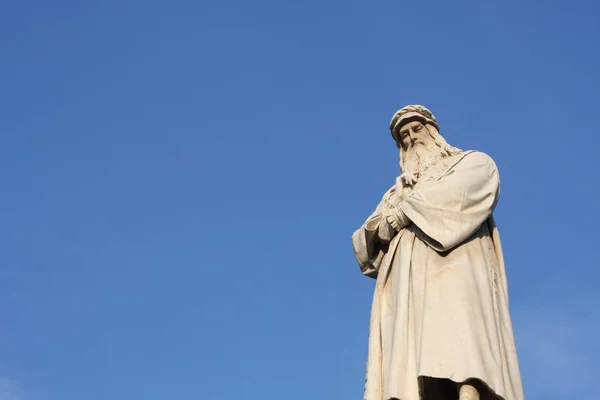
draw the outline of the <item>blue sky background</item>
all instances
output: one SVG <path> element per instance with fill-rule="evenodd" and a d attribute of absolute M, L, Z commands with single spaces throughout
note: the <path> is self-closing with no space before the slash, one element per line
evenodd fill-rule
<path fill-rule="evenodd" d="M 512 315 L 527 399 L 596 399 L 600 329 L 598 238 L 598 162 L 600 111 L 600 6 L 592 0 L 421 1 L 154 1 L 5 1 L 0 5 L 0 244 L 0 400 L 193 399 L 361 399 L 364 380 L 369 314 L 374 281 L 361 276 L 349 240 L 398 173 L 397 151 L 386 128 L 392 114 L 405 104 L 422 103 L 433 110 L 449 143 L 486 152 L 496 160 L 502 176 L 502 195 L 496 214 L 506 256 Z"/>

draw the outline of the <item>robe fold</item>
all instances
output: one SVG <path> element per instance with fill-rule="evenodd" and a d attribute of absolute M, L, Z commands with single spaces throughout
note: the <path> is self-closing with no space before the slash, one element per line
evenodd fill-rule
<path fill-rule="evenodd" d="M 492 216 L 499 194 L 500 179 L 496 165 L 487 154 L 471 151 L 446 158 L 433 166 L 422 176 L 412 192 L 397 205 L 412 222 L 386 244 L 378 236 L 378 224 L 385 220 L 385 211 L 395 187 L 388 190 L 374 212 L 352 236 L 353 247 L 362 272 L 377 280 L 373 299 L 370 325 L 365 400 L 429 400 L 420 383 L 423 377 L 446 378 L 458 383 L 474 377 L 485 384 L 494 398 L 508 400 L 524 399 L 509 310 L 507 284 L 499 235 Z"/>

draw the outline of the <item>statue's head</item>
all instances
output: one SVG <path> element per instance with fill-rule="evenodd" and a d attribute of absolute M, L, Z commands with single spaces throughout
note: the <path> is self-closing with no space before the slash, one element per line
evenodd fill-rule
<path fill-rule="evenodd" d="M 398 148 L 400 149 L 401 168 L 404 173 L 409 172 L 418 178 L 427 168 L 439 160 L 451 155 L 458 154 L 461 150 L 449 145 L 439 132 L 439 127 L 433 113 L 428 109 L 421 105 L 409 105 L 397 111 L 394 115 L 390 123 L 390 130 Z"/>
<path fill-rule="evenodd" d="M 424 125 L 428 124 L 434 126 L 439 131 L 436 119 L 430 110 L 421 105 L 408 105 L 396 112 L 393 116 L 390 122 L 390 129 L 392 136 L 397 143 L 399 148 L 402 141 L 398 134 L 401 128 L 410 123 L 417 121 Z"/>

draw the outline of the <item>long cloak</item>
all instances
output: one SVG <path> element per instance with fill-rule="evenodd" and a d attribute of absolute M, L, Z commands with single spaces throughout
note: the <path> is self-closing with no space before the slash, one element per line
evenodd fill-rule
<path fill-rule="evenodd" d="M 481 152 L 469 151 L 447 158 L 430 168 L 413 190 L 398 206 L 412 222 L 398 233 L 387 245 L 377 237 L 378 224 L 395 187 L 388 190 L 375 211 L 352 236 L 353 247 L 363 273 L 377 280 L 373 299 L 370 326 L 366 383 L 364 400 L 428 400 L 436 397 L 424 395 L 424 377 L 445 378 L 459 383 L 475 377 L 485 384 L 492 399 L 519 400 L 524 399 L 509 309 L 507 285 L 503 255 L 498 232 L 492 214 L 498 199 L 500 182 L 497 167 L 489 156 Z"/>

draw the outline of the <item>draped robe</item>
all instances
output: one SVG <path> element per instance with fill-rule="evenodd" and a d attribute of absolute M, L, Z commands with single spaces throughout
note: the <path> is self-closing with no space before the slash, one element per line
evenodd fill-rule
<path fill-rule="evenodd" d="M 396 188 L 388 190 L 374 212 L 352 236 L 353 247 L 363 274 L 376 279 L 371 316 L 364 400 L 430 400 L 436 397 L 424 395 L 423 384 L 427 377 L 446 378 L 458 383 L 474 377 L 484 383 L 492 399 L 517 400 L 524 399 L 509 309 L 506 274 L 499 236 L 492 214 L 499 196 L 499 175 L 495 164 L 489 155 L 471 150 L 444 159 L 428 169 L 411 192 L 397 205 L 412 222 L 398 232 L 388 244 L 382 243 L 377 233 L 378 224 L 385 221 L 385 209 Z"/>

